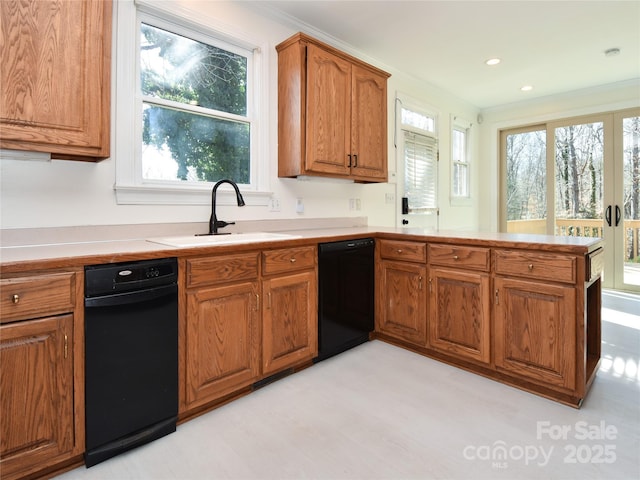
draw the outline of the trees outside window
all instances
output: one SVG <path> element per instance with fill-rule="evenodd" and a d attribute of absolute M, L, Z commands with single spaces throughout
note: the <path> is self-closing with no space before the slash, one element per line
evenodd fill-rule
<path fill-rule="evenodd" d="M 251 123 L 248 113 L 248 69 L 250 52 L 239 54 L 202 41 L 199 41 L 141 22 L 139 55 L 140 65 L 140 85 L 142 101 L 142 178 L 146 180 L 214 182 L 223 178 L 229 178 L 240 184 L 250 184 L 250 164 Z"/>

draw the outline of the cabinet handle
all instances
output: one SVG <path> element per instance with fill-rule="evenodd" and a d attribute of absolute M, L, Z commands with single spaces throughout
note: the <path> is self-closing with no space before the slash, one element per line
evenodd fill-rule
<path fill-rule="evenodd" d="M 259 294 L 255 294 L 256 298 L 256 311 L 259 311 L 260 307 L 260 298 Z"/>
<path fill-rule="evenodd" d="M 533 270 L 534 266 L 533 264 L 529 264 L 528 266 L 528 270 L 531 271 Z"/>
<path fill-rule="evenodd" d="M 66 333 L 64 336 L 64 358 L 67 359 L 68 357 L 68 337 Z"/>
<path fill-rule="evenodd" d="M 268 292 L 267 296 L 268 298 L 268 303 L 267 308 L 270 309 L 271 309 L 271 292 Z"/>
<path fill-rule="evenodd" d="M 346 155 L 348 156 L 348 167 L 352 167 L 352 155 L 350 154 Z"/>
<path fill-rule="evenodd" d="M 358 155 L 356 154 L 353 155 L 354 159 L 354 165 L 352 166 L 357 167 L 358 165 Z"/>
<path fill-rule="evenodd" d="M 429 293 L 432 293 L 432 278 L 429 278 Z"/>
<path fill-rule="evenodd" d="M 20 300 L 20 296 L 17 294 L 13 294 L 12 296 L 12 300 L 13 304 L 18 304 Z"/>
<path fill-rule="evenodd" d="M 497 288 L 495 291 L 495 304 L 498 305 L 499 305 L 499 291 Z"/>
<path fill-rule="evenodd" d="M 419 290 L 422 290 L 422 281 L 423 277 L 421 276 L 419 276 Z"/>

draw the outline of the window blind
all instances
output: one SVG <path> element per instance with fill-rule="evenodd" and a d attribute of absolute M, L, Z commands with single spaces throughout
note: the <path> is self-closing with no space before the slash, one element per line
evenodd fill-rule
<path fill-rule="evenodd" d="M 429 212 L 437 209 L 437 163 L 438 157 L 437 140 L 430 136 L 404 131 L 405 182 L 406 196 L 408 200 L 410 213 L 416 213 Z"/>

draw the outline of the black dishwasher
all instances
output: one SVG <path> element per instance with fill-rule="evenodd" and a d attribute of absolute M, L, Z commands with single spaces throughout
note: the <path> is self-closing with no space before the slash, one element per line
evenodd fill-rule
<path fill-rule="evenodd" d="M 369 334 L 374 330 L 374 263 L 375 241 L 371 238 L 322 243 L 318 245 L 318 351 L 317 362 L 335 355 L 369 340 Z"/>
<path fill-rule="evenodd" d="M 125 451 L 156 439 L 175 431 L 178 409 L 178 344 L 177 259 L 168 259 L 90 266 L 85 267 L 85 365 L 86 443 L 85 464 L 89 467 Z"/>

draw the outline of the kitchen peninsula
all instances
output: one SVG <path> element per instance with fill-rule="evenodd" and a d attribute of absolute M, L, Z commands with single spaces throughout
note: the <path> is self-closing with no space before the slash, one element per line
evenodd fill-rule
<path fill-rule="evenodd" d="M 96 264 L 177 257 L 179 266 L 179 415 L 182 422 L 251 391 L 258 382 L 311 365 L 317 350 L 317 243 L 373 236 L 376 241 L 376 327 L 372 337 L 579 409 L 594 379 L 600 357 L 600 280 L 603 243 L 600 239 L 374 227 L 326 222 L 318 227 L 290 225 L 277 231 L 292 238 L 238 244 L 175 248 L 145 240 L 153 236 L 185 234 L 173 231 L 99 241 L 89 233 L 44 244 L 23 241 L 28 232 L 4 232 L 1 253 L 3 391 L 2 404 L 2 434 L 8 445 L 2 453 L 3 478 L 17 478 L 81 463 L 84 450 L 84 266 Z M 232 297 L 244 299 L 246 316 L 241 322 L 221 323 L 225 336 L 209 335 L 203 313 Z M 294 306 L 294 316 L 270 307 L 282 303 L 285 294 Z M 23 421 L 27 412 L 43 420 L 31 423 Z M 27 386 L 22 379 L 33 378 Z"/>

